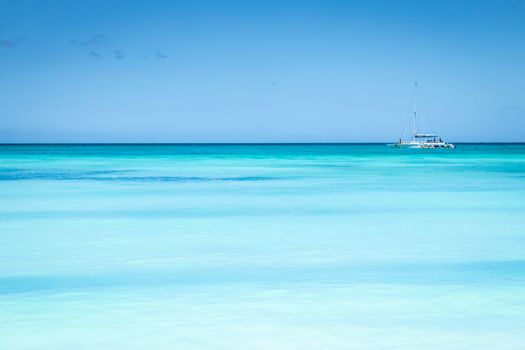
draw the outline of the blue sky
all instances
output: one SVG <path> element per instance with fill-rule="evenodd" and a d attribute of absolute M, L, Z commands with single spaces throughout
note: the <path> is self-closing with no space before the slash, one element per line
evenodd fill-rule
<path fill-rule="evenodd" d="M 453 141 L 525 141 L 525 1 L 285 1 L 0 1 L 0 142 L 347 142 L 390 141 L 398 139 L 411 113 L 412 83 L 418 80 L 424 99 L 422 129 L 427 127 Z"/>

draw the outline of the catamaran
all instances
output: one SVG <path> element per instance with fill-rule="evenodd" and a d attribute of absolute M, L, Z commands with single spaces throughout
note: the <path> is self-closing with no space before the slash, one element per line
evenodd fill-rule
<path fill-rule="evenodd" d="M 417 132 L 417 82 L 415 83 L 414 98 L 413 121 L 413 129 L 412 136 L 410 140 L 404 140 L 400 137 L 399 142 L 392 144 L 388 144 L 389 147 L 398 148 L 410 148 L 447 149 L 451 149 L 456 148 L 454 144 L 445 142 L 443 139 L 436 134 L 430 133 L 425 133 Z"/>

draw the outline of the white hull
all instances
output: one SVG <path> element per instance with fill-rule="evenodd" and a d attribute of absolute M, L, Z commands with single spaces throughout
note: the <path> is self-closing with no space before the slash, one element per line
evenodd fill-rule
<path fill-rule="evenodd" d="M 419 149 L 454 149 L 456 145 L 452 144 L 443 142 L 401 142 L 403 143 L 388 144 L 389 147 L 396 148 Z"/>

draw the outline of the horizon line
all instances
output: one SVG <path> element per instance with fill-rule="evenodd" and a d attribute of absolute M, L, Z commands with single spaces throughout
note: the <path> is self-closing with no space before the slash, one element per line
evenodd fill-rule
<path fill-rule="evenodd" d="M 21 146 L 26 145 L 28 146 L 33 145 L 37 146 L 40 145 L 115 145 L 385 145 L 393 142 L 0 142 L 0 146 L 4 146 L 17 145 Z M 525 144 L 525 141 L 487 141 L 465 142 L 458 142 L 452 141 L 456 144 L 466 144 L 464 145 L 473 144 Z"/>

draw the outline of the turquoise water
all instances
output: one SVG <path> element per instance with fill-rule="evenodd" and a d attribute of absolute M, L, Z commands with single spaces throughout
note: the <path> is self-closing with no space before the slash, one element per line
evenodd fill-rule
<path fill-rule="evenodd" d="M 146 145 L 0 146 L 0 349 L 28 349 L 362 349 L 524 349 L 525 339 L 525 144 L 519 145 L 461 145 L 455 150 L 395 150 L 379 145 Z"/>

